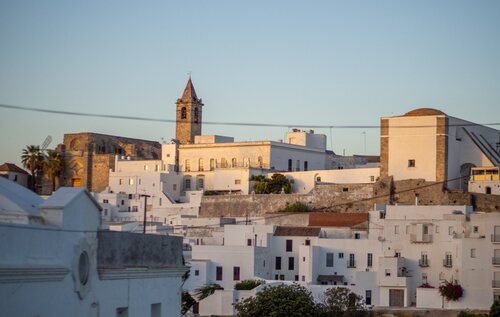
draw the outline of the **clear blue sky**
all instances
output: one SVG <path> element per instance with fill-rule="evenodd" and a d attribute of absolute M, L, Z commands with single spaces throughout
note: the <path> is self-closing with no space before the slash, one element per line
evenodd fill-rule
<path fill-rule="evenodd" d="M 176 1 L 0 1 L 0 103 L 72 111 L 166 118 L 175 118 L 175 100 L 180 97 L 190 71 L 199 97 L 205 102 L 203 120 L 321 125 L 364 124 L 377 125 L 381 116 L 399 115 L 418 107 L 435 107 L 453 116 L 480 123 L 500 121 L 500 1 Z M 18 163 L 21 150 L 28 144 L 40 144 L 47 134 L 54 137 L 53 146 L 61 142 L 64 133 L 89 131 L 155 140 L 173 138 L 175 125 L 135 121 L 83 118 L 0 109 L 0 163 L 5 161 Z M 287 129 L 220 126 L 204 126 L 203 133 L 235 136 L 237 140 L 280 139 Z M 333 130 L 332 148 L 338 153 L 364 153 L 362 130 Z M 367 154 L 379 154 L 379 130 L 367 130 Z"/>

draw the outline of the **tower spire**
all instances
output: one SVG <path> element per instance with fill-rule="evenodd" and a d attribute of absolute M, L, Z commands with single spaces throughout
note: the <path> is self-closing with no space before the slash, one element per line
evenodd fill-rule
<path fill-rule="evenodd" d="M 181 99 L 182 102 L 190 102 L 197 101 L 198 99 L 191 79 L 191 75 L 189 75 L 189 78 L 187 84 L 185 88 L 182 96 Z"/>

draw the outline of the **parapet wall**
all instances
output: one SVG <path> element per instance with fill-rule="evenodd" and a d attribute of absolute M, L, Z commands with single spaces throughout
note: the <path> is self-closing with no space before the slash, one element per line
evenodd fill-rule
<path fill-rule="evenodd" d="M 302 195 L 296 194 L 244 195 L 204 196 L 201 200 L 200 217 L 257 217 L 272 213 L 280 212 L 289 205 L 296 203 L 301 203 L 308 206 L 310 210 L 337 212 L 367 212 L 373 209 L 375 203 L 384 204 L 401 204 L 408 205 L 415 204 L 418 198 L 418 205 L 473 205 L 475 210 L 490 212 L 499 210 L 500 202 L 500 196 L 494 195 L 473 194 L 460 191 L 451 191 L 444 189 L 442 182 L 427 182 L 422 179 L 403 180 L 394 182 L 391 177 L 386 177 L 373 184 L 316 184 L 315 189 L 309 194 Z"/>

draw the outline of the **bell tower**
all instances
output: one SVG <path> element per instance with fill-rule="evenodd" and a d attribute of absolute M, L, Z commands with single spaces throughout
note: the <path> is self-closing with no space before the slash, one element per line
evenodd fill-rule
<path fill-rule="evenodd" d="M 202 125 L 202 110 L 203 104 L 201 99 L 198 99 L 190 76 L 182 96 L 176 102 L 176 138 L 180 144 L 187 144 L 194 143 L 194 139 L 196 135 L 201 135 Z"/>

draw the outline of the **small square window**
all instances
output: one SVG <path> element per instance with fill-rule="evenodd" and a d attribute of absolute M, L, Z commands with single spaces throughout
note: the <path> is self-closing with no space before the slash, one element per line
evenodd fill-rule
<path fill-rule="evenodd" d="M 478 233 L 479 231 L 479 227 L 477 226 L 473 226 L 473 231 L 474 233 Z"/>
<path fill-rule="evenodd" d="M 415 159 L 409 159 L 408 162 L 408 167 L 413 167 L 417 166 L 415 164 Z"/>
<path fill-rule="evenodd" d="M 241 184 L 241 179 L 235 179 L 234 181 L 235 185 L 237 185 Z"/>
<path fill-rule="evenodd" d="M 471 258 L 476 258 L 476 249 L 475 248 L 471 248 L 470 254 Z"/>
<path fill-rule="evenodd" d="M 199 276 L 199 270 L 195 270 L 195 274 L 193 275 L 198 276 Z"/>
<path fill-rule="evenodd" d="M 343 252 L 341 252 L 338 254 L 338 258 L 340 259 L 344 258 L 344 256 Z"/>

